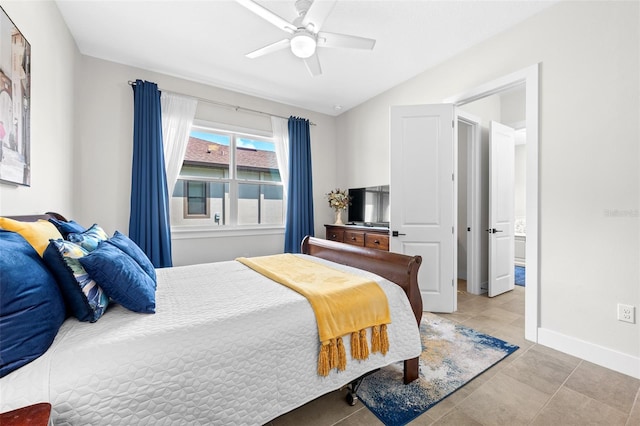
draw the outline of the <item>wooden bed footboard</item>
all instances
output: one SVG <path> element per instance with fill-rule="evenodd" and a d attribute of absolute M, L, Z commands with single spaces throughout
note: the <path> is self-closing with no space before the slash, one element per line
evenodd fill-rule
<path fill-rule="evenodd" d="M 369 271 L 389 280 L 400 286 L 406 294 L 410 303 L 419 327 L 422 316 L 422 301 L 417 280 L 418 270 L 422 261 L 421 256 L 411 256 L 362 247 L 306 236 L 301 243 L 301 249 L 302 253 L 350 266 Z M 404 382 L 409 383 L 418 378 L 419 358 L 404 360 Z"/>

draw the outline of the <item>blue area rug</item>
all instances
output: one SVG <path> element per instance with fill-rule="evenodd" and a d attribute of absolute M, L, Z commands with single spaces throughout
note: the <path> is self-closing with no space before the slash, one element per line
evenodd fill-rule
<path fill-rule="evenodd" d="M 402 362 L 388 366 L 365 378 L 357 392 L 361 401 L 387 426 L 396 426 L 405 425 L 463 386 L 477 376 L 515 351 L 518 347 L 430 313 L 424 313 L 420 328 L 423 352 L 420 356 L 420 378 L 408 385 L 404 385 L 402 379 Z"/>
<path fill-rule="evenodd" d="M 514 283 L 517 285 L 521 286 L 525 286 L 525 267 L 519 266 L 515 266 L 515 274 Z"/>

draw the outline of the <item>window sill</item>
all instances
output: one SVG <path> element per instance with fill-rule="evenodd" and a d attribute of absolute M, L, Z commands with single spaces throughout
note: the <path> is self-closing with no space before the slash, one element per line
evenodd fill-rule
<path fill-rule="evenodd" d="M 234 227 L 226 226 L 222 227 L 198 226 L 173 226 L 171 229 L 172 240 L 203 238 L 223 238 L 241 236 L 277 235 L 284 235 L 285 230 L 284 226 L 250 226 Z"/>

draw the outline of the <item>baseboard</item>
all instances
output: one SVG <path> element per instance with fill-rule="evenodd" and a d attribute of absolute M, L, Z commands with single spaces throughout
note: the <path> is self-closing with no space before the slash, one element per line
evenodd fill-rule
<path fill-rule="evenodd" d="M 640 379 L 640 358 L 617 351 L 553 331 L 539 327 L 538 332 L 538 343 L 604 367 L 630 376 L 636 378 Z"/>

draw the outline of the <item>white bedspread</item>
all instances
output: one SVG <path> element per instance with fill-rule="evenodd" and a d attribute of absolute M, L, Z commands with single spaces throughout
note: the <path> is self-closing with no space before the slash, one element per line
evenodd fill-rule
<path fill-rule="evenodd" d="M 0 412 L 37 402 L 48 401 L 53 404 L 52 419 L 54 424 L 95 425 L 189 424 L 194 425 L 260 425 L 317 397 L 340 387 L 370 370 L 401 360 L 418 356 L 421 350 L 418 328 L 406 296 L 398 286 L 376 277 L 388 297 L 392 318 L 389 328 L 390 351 L 385 356 L 374 354 L 365 362 L 348 359 L 347 370 L 339 373 L 333 370 L 326 378 L 317 376 L 318 335 L 312 308 L 303 296 L 260 275 L 238 262 L 231 261 L 158 270 L 156 315 L 136 314 L 114 304 L 96 324 L 82 323 L 72 318 L 65 321 L 52 346 L 42 357 L 0 379 Z M 332 265 L 358 274 L 373 275 L 340 265 Z M 346 353 L 350 354 L 349 339 L 345 339 Z"/>

